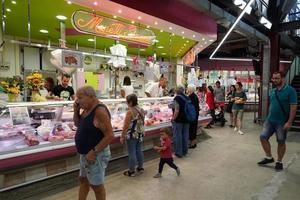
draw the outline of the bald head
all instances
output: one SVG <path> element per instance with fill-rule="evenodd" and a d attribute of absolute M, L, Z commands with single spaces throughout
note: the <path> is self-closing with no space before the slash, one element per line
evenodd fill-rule
<path fill-rule="evenodd" d="M 81 94 L 85 96 L 92 97 L 96 97 L 96 93 L 94 89 L 92 88 L 94 87 L 89 86 L 85 86 L 83 87 L 82 87 L 77 90 L 77 94 Z"/>

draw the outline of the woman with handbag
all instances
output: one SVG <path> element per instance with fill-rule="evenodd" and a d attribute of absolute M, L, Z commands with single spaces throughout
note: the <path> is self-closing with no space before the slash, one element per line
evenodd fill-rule
<path fill-rule="evenodd" d="M 141 173 L 144 171 L 143 164 L 144 157 L 141 144 L 143 140 L 144 132 L 144 122 L 145 114 L 143 109 L 138 106 L 138 100 L 136 94 L 131 94 L 126 97 L 126 101 L 129 109 L 128 110 L 124 122 L 122 134 L 120 140 L 120 142 L 123 144 L 125 140 L 127 144 L 128 155 L 129 159 L 129 169 L 123 173 L 125 176 L 134 177 L 137 173 Z M 135 168 L 137 164 L 137 168 Z"/>
<path fill-rule="evenodd" d="M 230 114 L 230 125 L 229 125 L 232 129 L 235 125 L 233 119 L 232 107 L 234 102 L 234 100 L 233 96 L 236 91 L 235 85 L 231 85 L 230 87 L 230 91 L 227 93 L 226 97 L 228 101 L 228 104 L 226 108 L 226 112 Z"/>

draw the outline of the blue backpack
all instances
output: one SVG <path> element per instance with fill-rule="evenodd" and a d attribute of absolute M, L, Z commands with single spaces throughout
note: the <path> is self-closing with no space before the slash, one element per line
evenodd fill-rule
<path fill-rule="evenodd" d="M 196 120 L 197 115 L 195 107 L 192 103 L 192 101 L 188 98 L 190 97 L 185 97 L 181 95 L 178 95 L 182 100 L 183 98 L 184 104 L 185 102 L 184 109 L 185 116 L 188 122 L 192 122 Z"/>

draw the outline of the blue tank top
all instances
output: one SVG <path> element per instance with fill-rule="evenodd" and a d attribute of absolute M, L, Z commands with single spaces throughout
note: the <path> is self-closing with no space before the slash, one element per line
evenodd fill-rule
<path fill-rule="evenodd" d="M 75 142 L 78 153 L 82 154 L 86 154 L 91 150 L 103 139 L 104 135 L 102 131 L 99 128 L 95 127 L 93 122 L 94 120 L 95 113 L 97 108 L 101 106 L 105 108 L 106 108 L 107 111 L 109 115 L 110 115 L 108 110 L 106 106 L 102 104 L 98 104 L 90 113 L 90 114 L 85 117 L 80 117 L 79 125 L 75 136 Z"/>

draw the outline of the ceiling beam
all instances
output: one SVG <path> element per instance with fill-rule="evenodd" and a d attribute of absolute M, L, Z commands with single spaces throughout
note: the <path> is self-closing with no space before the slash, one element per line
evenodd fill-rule
<path fill-rule="evenodd" d="M 300 20 L 295 21 L 282 23 L 281 23 L 279 28 L 279 32 L 287 31 L 292 30 L 300 29 Z"/>

